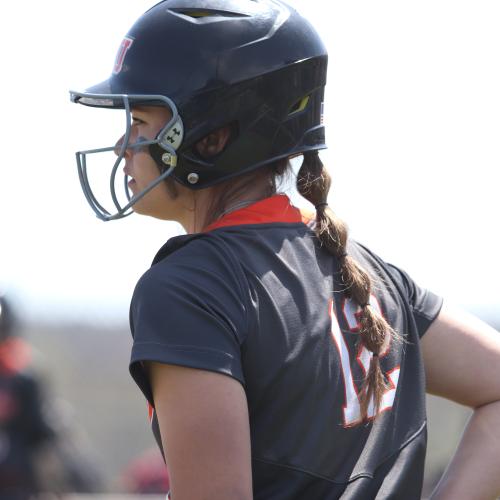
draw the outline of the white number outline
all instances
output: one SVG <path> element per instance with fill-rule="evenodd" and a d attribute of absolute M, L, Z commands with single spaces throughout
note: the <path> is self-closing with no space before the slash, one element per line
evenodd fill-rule
<path fill-rule="evenodd" d="M 353 378 L 350 361 L 350 354 L 348 346 L 340 328 L 334 308 L 334 301 L 330 299 L 329 312 L 331 320 L 331 335 L 338 352 L 344 387 L 343 424 L 345 428 L 357 426 L 362 423 L 360 407 L 359 392 Z M 375 414 L 373 399 L 369 403 L 367 411 L 368 415 L 368 420 L 372 420 L 381 413 L 392 409 L 397 389 L 400 372 L 400 365 L 385 373 L 389 384 L 388 389 L 384 392 L 378 414 Z M 359 315 L 362 309 L 347 297 L 342 302 L 342 310 L 348 326 L 352 333 L 359 332 Z M 356 357 L 365 377 L 373 354 L 361 343 Z M 369 304 L 382 314 L 378 300 L 372 294 Z M 390 341 L 380 356 L 385 356 L 390 351 Z"/>

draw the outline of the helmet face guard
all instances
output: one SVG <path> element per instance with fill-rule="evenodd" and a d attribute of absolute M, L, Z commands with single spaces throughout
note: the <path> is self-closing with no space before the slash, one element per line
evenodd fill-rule
<path fill-rule="evenodd" d="M 166 0 L 158 3 L 139 18 L 126 35 L 118 51 L 112 74 L 108 79 L 82 93 L 71 92 L 71 100 L 88 106 L 124 109 L 126 114 L 126 131 L 112 168 L 109 183 L 113 213 L 98 201 L 90 185 L 87 164 L 88 155 L 113 151 L 115 147 L 78 151 L 77 156 L 78 171 L 85 197 L 98 217 L 103 220 L 117 219 L 129 215 L 134 204 L 168 176 L 190 189 L 202 189 L 283 159 L 326 148 L 322 115 L 328 51 L 312 26 L 292 8 L 280 0 Z M 115 183 L 119 166 L 127 152 L 146 147 L 159 168 L 159 177 L 141 192 L 131 197 L 127 184 L 127 175 L 124 180 L 125 202 L 120 202 Z M 131 125 L 130 109 L 135 105 L 167 106 L 172 112 L 172 118 L 152 141 L 139 141 L 130 145 Z M 228 125 L 232 131 L 231 138 L 222 152 L 211 158 L 201 157 L 195 145 L 212 132 Z"/>
<path fill-rule="evenodd" d="M 145 95 L 105 94 L 83 93 L 71 91 L 71 100 L 88 106 L 124 109 L 126 120 L 125 132 L 121 141 L 117 145 L 75 152 L 80 183 L 86 199 L 98 218 L 104 221 L 114 220 L 126 217 L 132 213 L 132 206 L 170 175 L 173 171 L 177 164 L 177 150 L 183 139 L 183 125 L 175 104 L 165 96 Z M 133 197 L 128 186 L 129 177 L 125 172 L 123 176 L 123 186 L 126 203 L 120 201 L 116 191 L 117 187 L 116 179 L 119 167 L 124 159 L 127 150 L 137 151 L 145 149 L 149 152 L 153 150 L 161 163 L 160 175 L 146 187 Z M 132 122 L 131 107 L 133 103 L 139 103 L 146 106 L 150 102 L 157 106 L 162 104 L 171 110 L 172 116 L 157 135 L 155 139 L 147 140 L 140 139 L 134 143 L 130 143 Z M 98 201 L 90 184 L 87 165 L 87 156 L 107 152 L 114 152 L 116 157 L 110 173 L 109 186 L 114 213 L 111 212 Z"/>

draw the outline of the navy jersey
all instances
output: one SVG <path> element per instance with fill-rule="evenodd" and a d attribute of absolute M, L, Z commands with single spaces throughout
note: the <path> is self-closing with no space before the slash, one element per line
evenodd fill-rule
<path fill-rule="evenodd" d="M 158 253 L 152 266 L 138 282 L 132 301 L 130 321 L 134 340 L 130 368 L 132 375 L 152 406 L 154 401 L 141 361 L 154 361 L 218 372 L 234 378 L 243 384 L 248 401 L 251 437 L 254 498 L 260 500 L 320 499 L 420 498 L 426 442 L 425 384 L 419 340 L 440 310 L 441 299 L 418 287 L 405 273 L 385 263 L 363 246 L 351 241 L 348 251 L 373 277 L 374 286 L 370 302 L 403 337 L 403 342 L 392 342 L 380 358 L 387 385 L 378 417 L 362 423 L 358 394 L 372 355 L 359 343 L 358 320 L 359 308 L 347 297 L 340 279 L 338 261 L 321 247 L 313 231 L 285 195 L 277 195 L 227 215 L 203 233 L 171 238 Z M 153 413 L 153 427 L 160 446 L 157 421 Z M 370 405 L 369 416 L 375 417 Z"/>

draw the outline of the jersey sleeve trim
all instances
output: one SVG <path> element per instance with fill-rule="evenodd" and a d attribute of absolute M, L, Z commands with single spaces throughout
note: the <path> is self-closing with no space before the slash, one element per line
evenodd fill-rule
<path fill-rule="evenodd" d="M 168 345 L 155 342 L 138 342 L 133 344 L 129 370 L 133 378 L 149 402 L 154 406 L 152 392 L 148 377 L 144 367 L 143 362 L 150 361 L 181 366 L 191 368 L 205 370 L 223 374 L 238 380 L 243 386 L 245 383 L 240 360 L 239 360 L 227 353 L 213 349 L 199 348 L 195 346 L 173 345 Z"/>

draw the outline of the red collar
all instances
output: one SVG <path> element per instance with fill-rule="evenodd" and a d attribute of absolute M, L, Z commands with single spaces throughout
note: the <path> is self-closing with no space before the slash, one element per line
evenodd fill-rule
<path fill-rule="evenodd" d="M 278 194 L 254 203 L 250 205 L 227 214 L 205 228 L 204 233 L 222 227 L 255 224 L 280 223 L 295 223 L 306 222 L 310 219 L 302 215 L 301 211 L 290 203 L 288 196 L 282 194 Z"/>

